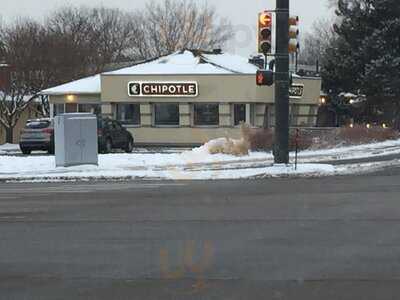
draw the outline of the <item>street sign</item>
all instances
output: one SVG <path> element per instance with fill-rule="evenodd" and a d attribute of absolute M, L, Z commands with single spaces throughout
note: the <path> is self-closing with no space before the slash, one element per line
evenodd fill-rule
<path fill-rule="evenodd" d="M 292 98 L 299 98 L 299 99 L 303 97 L 304 89 L 304 85 L 302 84 L 293 84 L 289 89 L 289 97 Z"/>

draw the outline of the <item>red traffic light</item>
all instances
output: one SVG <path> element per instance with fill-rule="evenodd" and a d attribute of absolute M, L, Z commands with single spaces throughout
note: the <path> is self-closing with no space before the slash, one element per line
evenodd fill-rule
<path fill-rule="evenodd" d="M 263 85 L 264 79 L 264 74 L 262 72 L 258 72 L 260 73 L 257 73 L 257 78 L 256 76 L 257 80 L 257 84 L 259 85 Z"/>
<path fill-rule="evenodd" d="M 256 76 L 256 82 L 258 86 L 272 86 L 274 83 L 274 75 L 273 71 L 269 70 L 258 70 Z"/>

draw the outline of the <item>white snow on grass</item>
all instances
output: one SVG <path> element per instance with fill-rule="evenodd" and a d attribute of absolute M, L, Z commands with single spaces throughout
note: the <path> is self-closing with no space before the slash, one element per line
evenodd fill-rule
<path fill-rule="evenodd" d="M 351 174 L 375 171 L 389 166 L 400 165 L 400 161 L 382 162 L 372 162 L 360 164 L 349 164 L 338 166 L 328 165 L 330 161 L 341 159 L 373 158 L 390 154 L 400 154 L 400 140 L 379 143 L 356 146 L 314 151 L 305 151 L 300 153 L 298 170 L 294 170 L 293 165 L 285 166 L 273 165 L 273 157 L 271 153 L 259 152 L 252 152 L 247 156 L 238 157 L 224 154 L 210 154 L 208 150 L 212 142 L 198 148 L 180 153 L 149 153 L 115 154 L 99 155 L 99 166 L 81 166 L 66 168 L 55 168 L 55 156 L 14 156 L 0 155 L 0 180 L 29 180 L 36 181 L 61 180 L 118 179 L 153 179 L 184 180 L 206 180 L 271 177 L 280 176 L 323 176 Z M 1 149 L 16 149 L 16 145 L 4 145 Z M 317 162 L 328 162 L 324 164 Z"/>
<path fill-rule="evenodd" d="M 365 144 L 361 145 L 351 146 L 338 147 L 330 149 L 313 150 L 309 150 L 303 151 L 299 153 L 299 158 L 305 159 L 316 162 L 319 161 L 345 160 L 349 159 L 353 159 L 370 158 L 388 155 L 396 154 L 400 154 L 400 139 L 396 140 L 391 140 L 383 142 Z"/>

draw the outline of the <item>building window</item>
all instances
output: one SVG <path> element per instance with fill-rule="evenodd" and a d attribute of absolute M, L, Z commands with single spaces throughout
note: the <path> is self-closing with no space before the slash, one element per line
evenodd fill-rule
<path fill-rule="evenodd" d="M 249 123 L 250 121 L 251 120 L 247 120 L 247 111 L 246 109 L 247 105 L 245 104 L 234 104 L 233 106 L 234 122 L 234 126 L 237 126 L 241 124 L 242 123 Z"/>
<path fill-rule="evenodd" d="M 69 103 L 65 104 L 65 112 L 68 113 L 76 113 L 78 109 L 78 105 L 75 103 Z"/>
<path fill-rule="evenodd" d="M 141 124 L 140 117 L 140 104 L 116 104 L 116 118 L 121 124 L 126 125 L 133 125 L 137 126 Z"/>
<path fill-rule="evenodd" d="M 92 113 L 98 115 L 102 114 L 101 113 L 101 105 L 97 104 L 79 104 L 78 107 L 78 112 L 81 113 Z"/>
<path fill-rule="evenodd" d="M 177 104 L 165 103 L 155 104 L 153 105 L 154 109 L 154 125 L 157 126 L 179 126 L 180 124 L 179 111 L 179 105 Z"/>
<path fill-rule="evenodd" d="M 193 108 L 194 110 L 194 125 L 197 126 L 219 126 L 219 104 L 194 104 Z"/>
<path fill-rule="evenodd" d="M 54 117 L 61 114 L 65 113 L 65 105 L 63 104 L 54 104 L 53 107 L 53 115 Z"/>

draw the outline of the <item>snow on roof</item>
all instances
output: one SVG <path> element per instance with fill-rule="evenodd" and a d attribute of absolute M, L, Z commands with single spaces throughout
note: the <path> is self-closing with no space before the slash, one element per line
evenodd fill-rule
<path fill-rule="evenodd" d="M 244 74 L 255 74 L 257 70 L 257 67 L 251 64 L 244 58 L 239 56 L 227 54 L 200 54 L 199 56 L 195 56 L 192 51 L 185 50 L 160 58 L 150 62 L 110 72 L 104 73 L 106 75 L 173 75 L 175 74 L 180 75 L 221 74 L 233 74 L 237 73 Z"/>
<path fill-rule="evenodd" d="M 231 70 L 232 73 L 255 74 L 258 69 L 254 64 L 249 63 L 247 58 L 241 56 L 230 54 L 203 54 L 202 57 L 209 63 L 222 67 L 227 70 Z"/>
<path fill-rule="evenodd" d="M 101 79 L 100 74 L 94 76 L 88 77 L 68 83 L 48 89 L 42 91 L 41 94 L 50 95 L 78 94 L 101 94 Z"/>
<path fill-rule="evenodd" d="M 257 67 L 249 63 L 247 59 L 240 56 L 229 54 L 207 54 L 199 52 L 201 54 L 195 55 L 192 51 L 187 50 L 176 52 L 170 55 L 162 57 L 152 61 L 114 71 L 102 73 L 106 75 L 186 75 L 239 74 L 256 74 Z M 101 74 L 93 76 L 85 78 L 42 91 L 41 94 L 50 95 L 79 94 L 101 94 Z"/>

